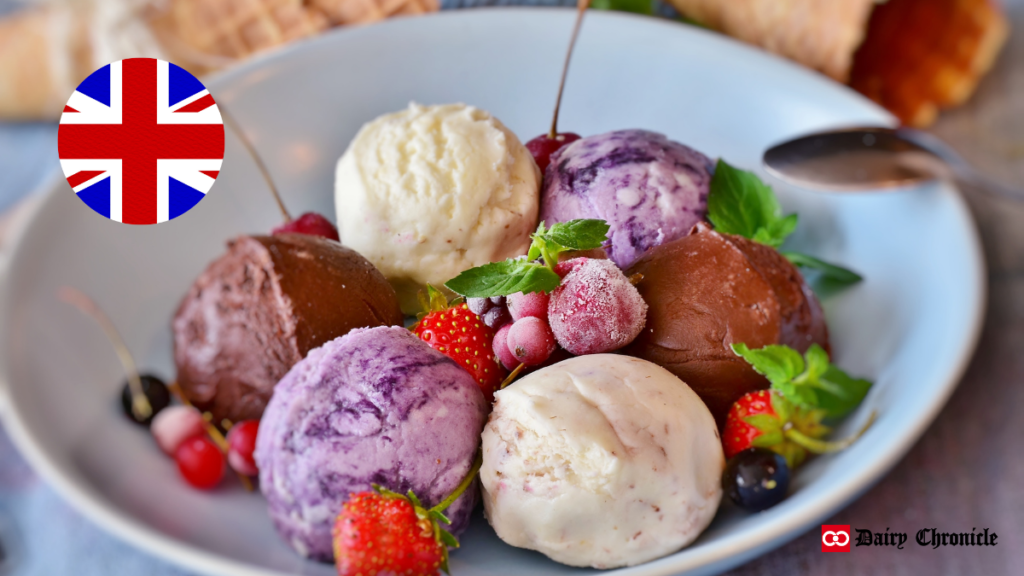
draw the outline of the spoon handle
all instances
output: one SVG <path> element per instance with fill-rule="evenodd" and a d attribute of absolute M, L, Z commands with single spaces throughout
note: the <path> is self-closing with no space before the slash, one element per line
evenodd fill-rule
<path fill-rule="evenodd" d="M 1006 198 L 1018 200 L 1024 200 L 1024 190 L 1003 183 L 986 175 L 974 167 L 950 146 L 937 137 L 929 133 L 911 128 L 899 128 L 896 133 L 901 137 L 933 153 L 947 164 L 957 180 L 972 187 L 976 187 Z"/>

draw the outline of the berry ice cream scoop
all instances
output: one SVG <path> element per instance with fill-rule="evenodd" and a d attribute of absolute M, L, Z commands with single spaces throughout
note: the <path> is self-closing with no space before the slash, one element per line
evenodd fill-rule
<path fill-rule="evenodd" d="M 714 419 L 701 400 L 683 381 L 653 363 L 621 355 L 599 354 L 569 359 L 528 375 L 497 394 L 493 412 L 482 436 L 483 458 L 481 477 L 486 515 L 500 538 L 510 545 L 539 551 L 562 564 L 608 568 L 639 564 L 676 551 L 692 542 L 711 523 L 722 495 L 720 480 L 725 462 Z"/>
<path fill-rule="evenodd" d="M 255 454 L 262 491 L 268 502 L 270 515 L 280 536 L 302 555 L 326 562 L 333 560 L 331 529 L 333 520 L 351 494 L 371 490 L 374 483 L 403 494 L 412 489 L 428 507 L 440 502 L 457 486 L 472 466 L 488 408 L 480 389 L 466 370 L 401 327 L 381 327 L 355 330 L 312 351 L 280 381 L 260 423 Z M 446 510 L 454 535 L 465 529 L 476 500 L 476 490 L 470 489 Z"/>
<path fill-rule="evenodd" d="M 548 224 L 586 218 L 604 219 L 610 226 L 608 256 L 624 270 L 647 250 L 685 235 L 693 225 L 705 219 L 713 162 L 699 152 L 656 133 L 643 130 L 623 130 L 583 138 L 562 147 L 553 153 L 545 175 L 541 199 L 540 219 Z"/>

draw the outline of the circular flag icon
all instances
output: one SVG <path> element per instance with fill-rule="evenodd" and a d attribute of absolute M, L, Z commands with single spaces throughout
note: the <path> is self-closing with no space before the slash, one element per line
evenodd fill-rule
<path fill-rule="evenodd" d="M 112 220 L 129 224 L 155 224 L 176 218 L 196 205 L 208 192 L 219 173 L 224 154 L 225 140 L 223 121 L 213 97 L 201 82 L 182 68 L 166 61 L 149 58 L 131 58 L 112 63 L 94 72 L 79 85 L 64 108 L 58 132 L 58 151 L 63 172 L 76 195 L 94 211 Z"/>

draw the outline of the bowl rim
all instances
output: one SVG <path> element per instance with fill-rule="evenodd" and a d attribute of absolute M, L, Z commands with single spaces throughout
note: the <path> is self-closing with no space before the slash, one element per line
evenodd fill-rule
<path fill-rule="evenodd" d="M 879 481 L 904 456 L 936 418 L 965 373 L 981 335 L 987 302 L 987 277 L 985 260 L 980 237 L 965 200 L 951 184 L 938 186 L 946 201 L 953 202 L 957 218 L 962 220 L 968 234 L 966 250 L 972 255 L 969 283 L 976 295 L 970 315 L 970 326 L 950 372 L 937 386 L 917 418 L 896 441 L 884 445 L 866 466 L 851 474 L 828 493 L 780 515 L 770 532 L 754 525 L 740 530 L 728 538 L 678 552 L 644 564 L 606 572 L 617 575 L 668 576 L 689 570 L 721 571 L 747 561 L 799 536 L 819 521 L 838 511 Z M 50 457 L 34 437 L 9 396 L 8 332 L 3 329 L 0 333 L 0 419 L 16 447 L 34 469 L 62 497 L 102 529 L 160 559 L 199 573 L 226 576 L 284 576 L 283 572 L 231 559 L 173 538 L 128 515 L 79 482 Z M 377 30 L 403 26 L 421 19 L 489 18 L 500 12 L 532 13 L 576 11 L 572 7 L 499 6 L 462 10 L 448 10 L 411 18 L 403 17 L 387 20 L 370 27 L 343 27 L 261 54 L 225 71 L 204 78 L 204 84 L 213 88 L 240 80 L 252 72 L 290 58 L 294 54 L 332 41 L 338 35 L 376 34 Z M 9 299 L 10 272 L 25 258 L 23 243 L 39 217 L 67 186 L 59 168 L 36 190 L 44 194 L 12 233 L 8 247 L 0 255 L 0 325 L 6 326 L 13 304 Z M 750 57 L 768 59 L 794 73 L 845 89 L 894 125 L 893 116 L 859 94 L 797 64 L 714 32 L 658 18 L 618 12 L 595 12 L 587 18 L 639 20 L 652 27 L 673 27 L 677 32 L 701 35 L 747 52 Z M 684 551 L 691 551 L 685 559 L 678 556 Z"/>

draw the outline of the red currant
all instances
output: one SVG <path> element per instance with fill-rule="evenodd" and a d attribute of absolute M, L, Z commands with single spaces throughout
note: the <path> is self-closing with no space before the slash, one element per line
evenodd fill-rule
<path fill-rule="evenodd" d="M 205 436 L 196 436 L 182 443 L 174 454 L 180 473 L 189 484 L 198 489 L 210 489 L 216 486 L 223 478 L 225 470 L 223 454 L 213 441 Z"/>
<path fill-rule="evenodd" d="M 228 433 L 227 440 L 229 445 L 228 460 L 231 467 L 238 473 L 249 476 L 254 476 L 259 473 L 253 457 L 259 424 L 259 420 L 244 420 L 233 425 Z"/>
<path fill-rule="evenodd" d="M 307 212 L 298 218 L 274 228 L 271 235 L 288 234 L 300 234 L 318 236 L 334 240 L 339 242 L 339 234 L 337 228 L 323 216 L 319 214 L 311 212 Z"/>
<path fill-rule="evenodd" d="M 555 138 L 550 138 L 548 134 L 544 134 L 533 139 L 526 143 L 526 147 L 530 151 L 543 175 L 550 162 L 551 155 L 560 148 L 565 145 L 575 141 L 581 139 L 580 135 L 568 132 L 557 134 Z"/>

